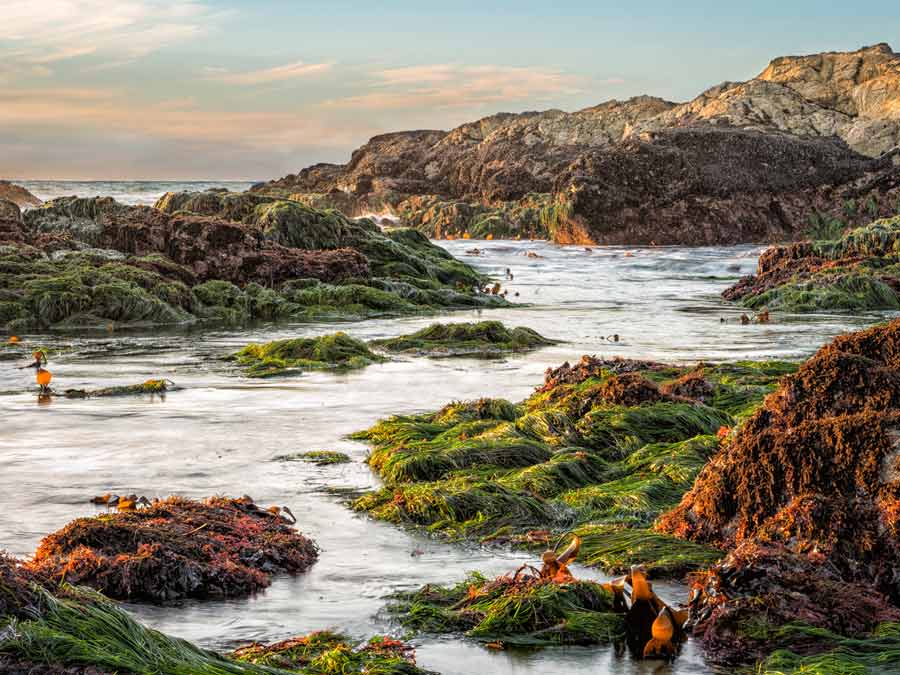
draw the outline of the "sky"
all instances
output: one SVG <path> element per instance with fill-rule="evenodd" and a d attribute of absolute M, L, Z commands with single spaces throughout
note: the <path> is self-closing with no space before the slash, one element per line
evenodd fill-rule
<path fill-rule="evenodd" d="M 320 161 L 345 162 L 352 150 L 377 133 L 416 128 L 446 129 L 497 112 L 548 109 L 576 110 L 610 99 L 649 94 L 683 102 L 718 82 L 751 79 L 775 56 L 850 49 L 885 41 L 900 51 L 900 2 L 876 0 L 858 3 L 801 0 L 718 2 L 540 0 L 434 2 L 429 0 L 331 1 L 283 0 L 0 0 L 0 178 L 110 180 L 271 179 Z"/>

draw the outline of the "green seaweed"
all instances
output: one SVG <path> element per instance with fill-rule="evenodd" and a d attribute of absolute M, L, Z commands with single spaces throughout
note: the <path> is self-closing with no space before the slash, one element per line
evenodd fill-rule
<path fill-rule="evenodd" d="M 786 649 L 776 651 L 757 667 L 757 675 L 867 675 L 872 672 L 887 675 L 900 673 L 900 623 L 881 623 L 870 636 L 862 638 L 848 638 L 824 629 L 801 624 L 790 624 L 776 628 L 779 633 L 795 639 L 814 638 L 829 646 L 830 650 L 810 655 L 800 655 Z"/>
<path fill-rule="evenodd" d="M 305 370 L 348 370 L 362 368 L 385 359 L 370 351 L 364 343 L 349 336 L 342 332 L 314 338 L 298 338 L 278 340 L 262 344 L 252 343 L 228 357 L 243 367 L 246 376 L 259 378 L 277 376 L 301 372 Z"/>
<path fill-rule="evenodd" d="M 586 561 L 616 571 L 640 562 L 669 574 L 677 574 L 706 565 L 720 557 L 718 551 L 654 533 L 649 529 L 660 515 L 677 505 L 703 466 L 717 450 L 719 429 L 736 424 L 732 414 L 747 415 L 771 392 L 780 378 L 797 366 L 773 361 L 678 367 L 649 364 L 640 374 L 666 385 L 688 375 L 705 383 L 699 390 L 707 403 L 679 398 L 665 399 L 629 406 L 610 404 L 603 398 L 613 374 L 600 368 L 600 375 L 541 389 L 519 406 L 498 398 L 452 403 L 432 413 L 388 418 L 353 436 L 372 445 L 368 463 L 386 482 L 386 486 L 354 500 L 354 508 L 386 521 L 425 529 L 452 538 L 530 544 L 529 531 L 542 530 L 555 537 L 572 530 L 589 535 Z"/>
<path fill-rule="evenodd" d="M 599 584 L 588 581 L 577 581 L 565 584 L 503 577 L 491 581 L 473 572 L 467 579 L 452 587 L 428 585 L 414 592 L 399 595 L 389 609 L 397 616 L 404 627 L 412 631 L 436 634 L 461 633 L 483 642 L 499 641 L 505 645 L 540 646 L 568 644 L 586 645 L 611 643 L 624 639 L 625 629 L 623 616 L 613 612 L 613 595 Z"/>
<path fill-rule="evenodd" d="M 526 327 L 506 328 L 500 321 L 485 321 L 477 323 L 433 324 L 412 334 L 388 339 L 375 340 L 370 343 L 373 347 L 394 353 L 410 353 L 435 357 L 468 356 L 493 356 L 505 353 L 526 351 L 557 343 L 540 335 L 535 331 Z"/>
<path fill-rule="evenodd" d="M 318 450 L 316 451 L 311 451 L 290 455 L 283 455 L 275 458 L 282 461 L 289 461 L 300 460 L 322 466 L 327 465 L 348 463 L 352 461 L 348 455 L 342 452 L 325 450 Z"/>

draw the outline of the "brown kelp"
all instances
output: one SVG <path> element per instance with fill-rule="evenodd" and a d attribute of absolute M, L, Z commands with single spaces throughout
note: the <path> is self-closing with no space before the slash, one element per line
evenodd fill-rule
<path fill-rule="evenodd" d="M 831 653 L 836 644 L 854 645 L 863 651 L 877 649 L 879 625 L 900 618 L 900 527 L 900 461 L 896 428 L 900 415 L 900 320 L 839 337 L 824 347 L 792 374 L 738 430 L 728 436 L 677 507 L 656 521 L 659 532 L 732 550 L 717 566 L 694 577 L 694 597 L 691 620 L 710 657 L 717 662 L 736 663 L 766 658 L 776 650 L 790 650 L 766 662 L 766 669 L 781 660 L 802 667 L 805 658 L 823 673 L 865 671 L 865 653 L 846 662 L 842 653 Z M 875 663 L 881 656 L 875 653 L 868 662 Z"/>
<path fill-rule="evenodd" d="M 201 502 L 172 497 L 152 504 L 148 508 L 78 519 L 44 539 L 26 569 L 49 578 L 92 587 L 112 598 L 157 603 L 166 603 L 185 598 L 231 597 L 252 593 L 269 585 L 271 573 L 301 573 L 316 561 L 318 552 L 314 543 L 295 530 L 277 513 L 258 508 L 249 498 L 233 499 L 214 497 Z"/>
<path fill-rule="evenodd" d="M 349 370 L 362 368 L 373 363 L 383 361 L 384 358 L 373 352 L 362 342 L 342 332 L 311 338 L 295 338 L 279 340 L 261 344 L 252 343 L 228 357 L 244 368 L 245 374 L 250 377 L 270 377 L 279 375 L 296 374 L 306 370 Z"/>
<path fill-rule="evenodd" d="M 375 340 L 370 343 L 371 347 L 393 353 L 406 353 L 436 357 L 470 356 L 491 357 L 507 353 L 528 351 L 557 343 L 542 336 L 535 331 L 525 327 L 508 328 L 498 321 L 485 321 L 476 323 L 433 324 L 415 333 L 394 338 Z"/>
<path fill-rule="evenodd" d="M 579 364 L 548 370 L 544 385 L 519 405 L 495 398 L 453 403 L 431 414 L 389 418 L 355 436 L 373 445 L 367 462 L 385 479 L 385 487 L 355 500 L 354 507 L 386 521 L 423 527 L 446 536 L 531 545 L 573 529 L 583 537 L 582 560 L 612 570 L 625 570 L 633 563 L 644 563 L 658 574 L 676 574 L 710 564 L 721 555 L 715 548 L 648 531 L 657 517 L 677 504 L 707 460 L 717 451 L 719 430 L 730 427 L 760 403 L 792 365 L 776 362 L 706 365 L 701 369 L 644 362 L 585 357 Z M 687 377 L 703 379 L 705 385 L 684 386 Z M 692 392 L 707 402 L 688 396 Z"/>

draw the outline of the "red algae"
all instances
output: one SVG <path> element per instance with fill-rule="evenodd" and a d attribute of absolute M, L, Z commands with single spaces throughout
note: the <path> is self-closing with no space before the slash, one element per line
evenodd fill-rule
<path fill-rule="evenodd" d="M 790 629 L 800 624 L 854 638 L 867 637 L 879 622 L 900 620 L 900 434 L 900 319 L 887 324 L 836 338 L 787 378 L 742 427 L 724 437 L 724 442 L 677 507 L 657 520 L 658 531 L 732 550 L 723 561 L 709 571 L 694 576 L 691 624 L 713 662 L 736 663 L 759 659 L 784 646 L 799 654 L 819 653 L 829 646 L 820 635 Z"/>
<path fill-rule="evenodd" d="M 201 502 L 172 497 L 143 510 L 78 519 L 43 540 L 27 569 L 53 580 L 89 586 L 114 599 L 151 602 L 160 604 L 188 598 L 232 597 L 250 594 L 268 586 L 271 574 L 303 572 L 317 560 L 318 550 L 315 544 L 295 530 L 281 517 L 259 508 L 249 498 L 235 499 L 215 497 Z"/>

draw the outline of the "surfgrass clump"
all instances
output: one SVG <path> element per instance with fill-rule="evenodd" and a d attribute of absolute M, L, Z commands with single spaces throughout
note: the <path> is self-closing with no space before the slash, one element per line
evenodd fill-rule
<path fill-rule="evenodd" d="M 347 370 L 358 369 L 385 360 L 368 349 L 366 344 L 342 332 L 314 338 L 297 338 L 278 340 L 266 343 L 252 343 L 228 357 L 244 368 L 245 374 L 249 377 L 261 378 L 300 373 L 306 370 Z"/>
<path fill-rule="evenodd" d="M 659 516 L 677 505 L 709 458 L 719 450 L 720 436 L 737 423 L 735 416 L 749 414 L 794 366 L 773 362 L 675 367 L 645 362 L 586 360 L 574 368 L 549 371 L 544 385 L 520 405 L 496 398 L 452 403 L 435 412 L 387 419 L 353 436 L 372 445 L 367 463 L 383 478 L 385 486 L 356 500 L 353 507 L 383 521 L 425 529 L 451 538 L 532 546 L 574 530 L 585 535 L 584 561 L 617 572 L 639 562 L 668 574 L 680 574 L 718 559 L 718 550 L 653 533 L 650 529 Z"/>
<path fill-rule="evenodd" d="M 556 344 L 556 341 L 545 338 L 532 329 L 524 327 L 508 328 L 498 321 L 484 321 L 475 323 L 434 324 L 412 334 L 389 339 L 375 340 L 370 343 L 373 347 L 392 353 L 404 353 L 437 357 L 477 356 L 484 357 L 498 356 L 506 353 L 525 352 L 544 346 Z"/>
<path fill-rule="evenodd" d="M 900 673 L 900 623 L 886 622 L 877 626 L 870 636 L 862 638 L 849 638 L 825 629 L 799 624 L 790 624 L 778 627 L 778 632 L 801 641 L 810 638 L 827 644 L 832 648 L 818 653 L 802 655 L 787 649 L 777 650 L 757 667 L 757 675 L 866 675 L 876 673 L 888 675 Z"/>
<path fill-rule="evenodd" d="M 389 609 L 406 629 L 420 633 L 441 634 L 461 633 L 479 641 L 525 646 L 609 644 L 624 639 L 625 629 L 623 615 L 613 612 L 613 595 L 599 584 L 588 581 L 576 581 L 564 584 L 529 577 L 523 580 L 511 575 L 489 580 L 477 573 L 472 573 L 467 579 L 452 587 L 428 585 L 412 593 L 399 595 Z"/>
<path fill-rule="evenodd" d="M 268 645 L 255 643 L 238 648 L 230 654 L 231 658 L 242 663 L 287 670 L 305 675 L 428 675 L 430 671 L 422 670 L 416 666 L 414 649 L 405 643 L 387 636 L 377 636 L 356 647 L 348 637 L 331 631 L 320 631 Z"/>

